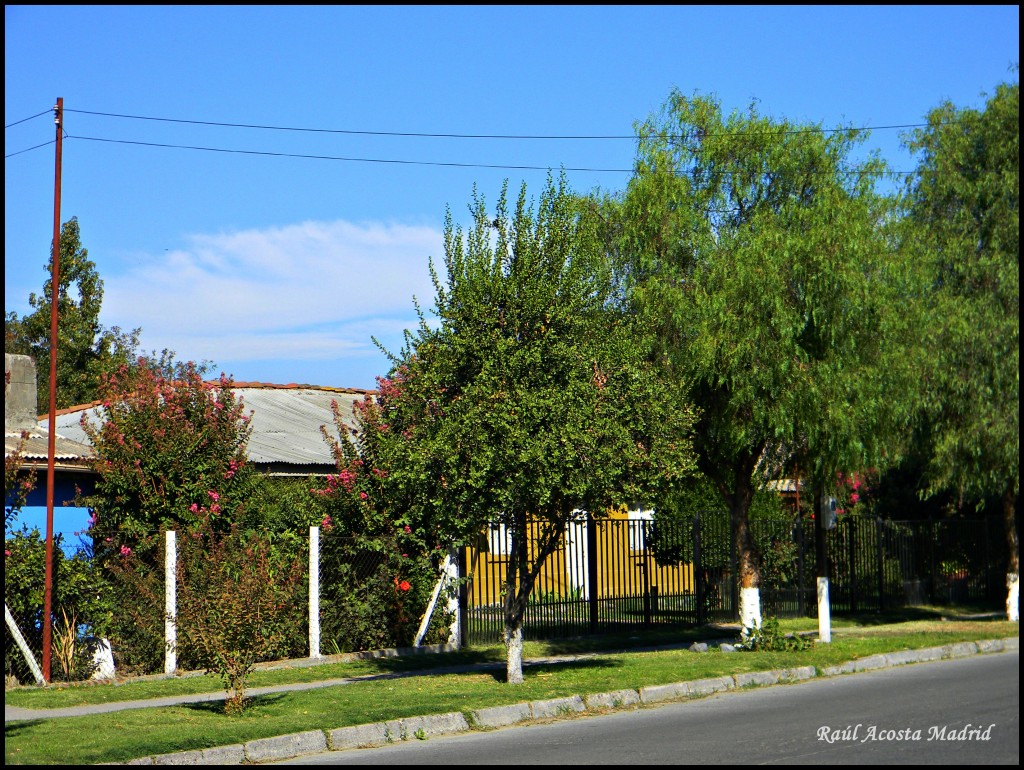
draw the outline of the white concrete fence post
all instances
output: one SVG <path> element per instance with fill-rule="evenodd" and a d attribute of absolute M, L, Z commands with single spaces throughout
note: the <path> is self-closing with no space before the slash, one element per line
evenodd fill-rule
<path fill-rule="evenodd" d="M 177 669 L 176 642 L 176 624 L 177 620 L 176 601 L 176 531 L 170 530 L 165 533 L 166 538 L 165 563 L 165 674 L 172 677 Z"/>
<path fill-rule="evenodd" d="M 320 651 L 320 623 L 319 600 L 319 527 L 311 526 L 309 532 L 310 541 L 309 560 L 309 658 L 322 658 Z"/>
<path fill-rule="evenodd" d="M 829 581 L 827 577 L 817 577 L 817 584 L 818 611 L 819 629 L 819 641 L 823 643 L 831 643 L 831 637 L 830 603 L 829 592 Z"/>

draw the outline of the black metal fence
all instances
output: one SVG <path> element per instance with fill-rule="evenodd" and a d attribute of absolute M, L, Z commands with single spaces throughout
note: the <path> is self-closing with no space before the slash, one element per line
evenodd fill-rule
<path fill-rule="evenodd" d="M 738 591 L 735 553 L 728 514 L 722 512 L 671 521 L 609 519 L 572 521 L 563 533 L 559 547 L 543 565 L 526 611 L 523 636 L 528 639 L 554 638 L 636 627 L 677 624 L 692 625 L 738 619 Z M 826 533 L 832 614 L 854 613 L 909 605 L 999 601 L 1004 559 L 998 524 L 986 520 L 890 521 L 868 517 L 847 517 Z M 777 617 L 815 616 L 817 609 L 814 529 L 812 520 L 751 521 L 751 533 L 761 555 L 761 611 Z M 502 525 L 493 525 L 477 545 L 465 550 L 461 573 L 470 577 L 462 592 L 463 637 L 469 644 L 496 640 L 502 631 L 502 593 L 512 538 Z M 540 523 L 532 523 L 527 542 L 537 542 Z"/>

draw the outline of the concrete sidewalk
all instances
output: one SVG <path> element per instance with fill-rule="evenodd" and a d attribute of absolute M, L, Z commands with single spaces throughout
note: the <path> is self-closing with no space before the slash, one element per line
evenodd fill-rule
<path fill-rule="evenodd" d="M 823 676 L 836 676 L 913 663 L 1019 650 L 1019 637 L 950 644 L 938 647 L 875 655 L 827 668 L 819 674 L 813 666 L 740 674 L 596 694 L 580 695 L 474 710 L 468 717 L 459 711 L 325 730 L 317 730 L 254 740 L 246 743 L 139 758 L 127 764 L 238 764 L 291 759 L 310 753 L 374 746 L 482 729 L 505 727 L 528 721 L 584 713 L 598 713 L 617 708 L 630 708 L 714 694 L 749 686 L 767 686 L 799 682 Z M 95 714 L 130 708 L 141 708 L 223 700 L 223 692 L 47 710 L 19 709 L 5 706 L 5 722 Z M 504 668 L 504 663 L 488 663 L 437 669 L 259 688 L 248 691 L 253 695 L 337 686 L 361 680 L 402 678 L 430 674 Z M 524 661 L 525 666 L 593 658 L 609 652 Z"/>

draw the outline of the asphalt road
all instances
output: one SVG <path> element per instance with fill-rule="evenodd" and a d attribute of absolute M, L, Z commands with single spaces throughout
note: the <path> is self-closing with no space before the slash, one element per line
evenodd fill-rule
<path fill-rule="evenodd" d="M 1015 651 L 897 667 L 794 684 L 719 694 L 705 699 L 634 710 L 397 744 L 376 749 L 362 749 L 303 756 L 284 764 L 522 765 L 653 764 L 1019 764 L 1019 653 Z"/>

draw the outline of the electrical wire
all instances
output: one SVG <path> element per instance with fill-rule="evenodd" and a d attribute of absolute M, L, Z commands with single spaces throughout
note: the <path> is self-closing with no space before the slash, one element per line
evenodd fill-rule
<path fill-rule="evenodd" d="M 50 108 L 27 118 L 17 121 L 5 125 L 5 129 L 20 124 L 49 113 L 53 112 L 53 108 Z"/>
<path fill-rule="evenodd" d="M 559 167 L 547 166 L 487 164 L 371 158 L 349 157 L 235 149 L 148 142 L 68 135 L 68 139 L 72 139 L 163 148 L 185 149 L 212 152 L 321 160 L 370 163 L 469 168 L 482 168 L 512 170 L 531 170 L 548 171 Z M 631 173 L 632 169 L 564 167 L 564 171 L 587 172 Z"/>
<path fill-rule="evenodd" d="M 526 135 L 504 134 L 469 134 L 335 129 L 266 125 L 145 116 L 64 108 L 65 112 L 127 119 L 222 127 L 298 132 L 323 133 L 351 135 L 431 138 L 519 140 L 626 140 L 634 141 L 638 138 L 636 134 L 622 135 Z M 777 131 L 773 130 L 738 132 L 724 132 L 705 136 L 752 134 L 783 134 L 828 133 L 904 129 L 926 127 L 929 123 L 916 123 L 857 128 L 851 127 L 828 129 L 818 127 Z M 668 135 L 668 139 L 683 139 L 682 135 Z M 951 125 L 959 122 L 953 121 L 939 125 Z"/>
<path fill-rule="evenodd" d="M 46 146 L 52 144 L 57 140 L 50 140 L 50 141 L 21 150 L 5 155 L 5 159 L 10 158 L 23 153 Z"/>

